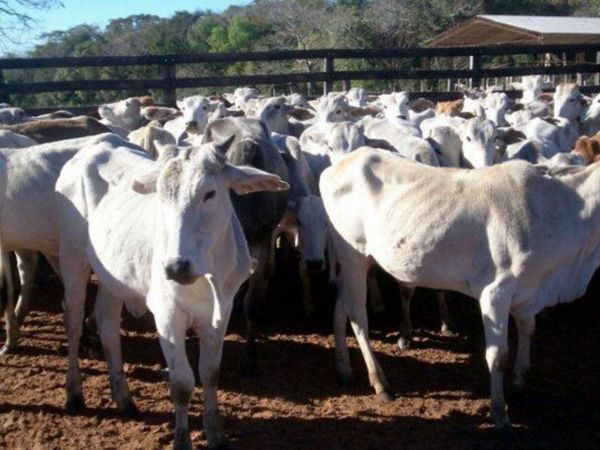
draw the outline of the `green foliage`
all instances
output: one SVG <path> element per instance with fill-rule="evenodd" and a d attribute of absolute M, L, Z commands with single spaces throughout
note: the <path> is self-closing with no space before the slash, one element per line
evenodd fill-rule
<path fill-rule="evenodd" d="M 238 52 L 277 49 L 349 48 L 403 47 L 421 45 L 433 36 L 477 13 L 515 14 L 600 15 L 600 0 L 254 0 L 251 4 L 241 7 L 231 7 L 221 14 L 208 11 L 178 12 L 169 18 L 143 14 L 112 20 L 104 29 L 84 24 L 65 31 L 54 31 L 43 36 L 42 42 L 26 54 L 32 57 L 159 54 L 201 52 Z M 7 70 L 3 75 L 7 83 L 93 79 L 154 78 L 160 76 L 159 68 L 142 66 L 125 68 L 112 67 L 100 68 L 86 67 L 73 69 Z M 322 60 L 305 60 L 268 63 L 204 64 L 179 65 L 177 77 L 219 76 L 236 74 L 279 73 L 322 70 Z M 128 94 L 119 92 L 62 92 L 13 97 L 11 102 L 25 106 L 66 106 L 80 104 L 97 104 Z M 336 69 L 343 70 L 399 69 L 412 67 L 415 61 L 401 60 L 336 60 Z M 419 87 L 420 83 L 397 81 L 368 81 L 353 83 L 378 91 L 406 87 Z M 513 65 L 528 62 L 521 57 L 503 57 L 492 60 L 494 65 Z M 221 89 L 202 89 L 202 93 L 215 93 Z M 458 66 L 467 62 L 458 60 Z"/>

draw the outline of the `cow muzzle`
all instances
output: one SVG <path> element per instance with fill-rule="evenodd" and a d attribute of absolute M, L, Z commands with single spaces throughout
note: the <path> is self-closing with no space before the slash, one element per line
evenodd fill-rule
<path fill-rule="evenodd" d="M 187 132 L 197 134 L 199 130 L 197 121 L 188 121 L 190 122 L 186 122 L 186 130 Z"/>
<path fill-rule="evenodd" d="M 169 260 L 168 260 L 164 266 L 165 274 L 166 278 L 173 281 L 183 285 L 191 284 L 198 278 L 192 275 L 190 260 L 182 258 L 174 258 Z"/>

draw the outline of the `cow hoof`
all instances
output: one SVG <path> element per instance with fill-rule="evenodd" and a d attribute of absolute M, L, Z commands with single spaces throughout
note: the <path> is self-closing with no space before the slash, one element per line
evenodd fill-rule
<path fill-rule="evenodd" d="M 175 432 L 175 437 L 173 443 L 173 450 L 192 450 L 192 444 L 191 439 L 189 434 L 189 430 L 185 429 L 177 429 Z"/>
<path fill-rule="evenodd" d="M 86 409 L 84 399 L 82 395 L 75 395 L 69 397 L 66 402 L 66 411 L 67 415 L 72 416 L 79 415 Z"/>
<path fill-rule="evenodd" d="M 10 345 L 5 345 L 0 348 L 0 355 L 5 355 L 16 354 L 17 352 L 17 347 L 13 345 L 9 346 Z"/>
<path fill-rule="evenodd" d="M 123 409 L 119 410 L 119 415 L 124 418 L 127 419 L 131 419 L 136 420 L 141 419 L 141 414 L 135 403 L 131 399 L 129 402 Z"/>
<path fill-rule="evenodd" d="M 395 398 L 395 394 L 389 390 L 385 390 L 376 394 L 378 400 L 384 403 L 392 402 Z"/>
<path fill-rule="evenodd" d="M 400 337 L 397 342 L 397 344 L 399 348 L 402 352 L 410 350 L 411 345 L 411 341 L 410 338 L 402 337 Z"/>

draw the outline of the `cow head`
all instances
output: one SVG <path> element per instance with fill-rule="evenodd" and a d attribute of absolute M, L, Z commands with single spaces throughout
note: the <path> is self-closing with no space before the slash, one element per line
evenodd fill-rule
<path fill-rule="evenodd" d="M 129 98 L 124 100 L 112 103 L 101 105 L 98 109 L 98 113 L 102 119 L 104 119 L 117 126 L 125 129 L 131 131 L 135 130 L 139 125 L 141 117 L 141 105 L 138 98 Z"/>
<path fill-rule="evenodd" d="M 133 189 L 140 194 L 155 194 L 157 201 L 156 211 L 157 227 L 155 246 L 155 257 L 159 259 L 164 275 L 167 279 L 180 284 L 191 284 L 203 275 L 215 273 L 219 253 L 216 249 L 232 236 L 227 234 L 234 212 L 229 196 L 230 188 L 240 195 L 258 191 L 276 191 L 288 189 L 288 185 L 277 176 L 254 168 L 227 164 L 225 155 L 234 139 L 232 135 L 222 143 L 207 143 L 195 148 L 178 149 L 175 145 L 161 149 L 156 169 L 134 178 Z"/>
<path fill-rule="evenodd" d="M 584 104 L 584 99 L 576 84 L 564 84 L 564 83 L 557 86 L 553 97 L 554 103 L 554 117 L 562 117 L 573 123 L 578 119 L 579 115 L 583 108 Z"/>
<path fill-rule="evenodd" d="M 301 258 L 307 269 L 312 272 L 318 272 L 325 269 L 325 255 L 327 244 L 328 231 L 327 226 L 327 214 L 324 207 L 322 199 L 316 195 L 300 196 L 293 201 L 288 201 L 288 207 L 293 213 L 296 218 L 296 223 L 298 230 L 301 251 Z"/>
<path fill-rule="evenodd" d="M 408 120 L 409 116 L 409 96 L 407 92 L 392 92 L 394 93 L 380 95 L 378 102 L 382 109 L 384 117 L 388 119 L 400 118 L 401 119 Z"/>
<path fill-rule="evenodd" d="M 472 118 L 465 122 L 460 131 L 460 135 L 462 143 L 462 150 L 463 156 L 472 168 L 478 168 L 493 165 L 496 155 L 495 141 L 496 135 L 496 128 L 493 122 L 479 118 Z"/>
<path fill-rule="evenodd" d="M 505 126 L 505 114 L 507 110 L 511 105 L 511 101 L 505 93 L 501 92 L 489 92 L 483 100 L 483 107 L 486 118 L 491 121 L 497 126 Z"/>
<path fill-rule="evenodd" d="M 187 133 L 198 134 L 202 134 L 203 131 L 208 122 L 209 116 L 214 110 L 217 107 L 208 98 L 199 95 L 195 96 L 187 97 L 180 101 L 177 101 L 177 106 L 181 112 Z"/>
<path fill-rule="evenodd" d="M 350 108 L 346 100 L 345 95 L 341 94 L 329 94 L 322 98 L 318 106 L 316 118 L 319 123 L 325 123 L 342 122 L 350 119 Z"/>
<path fill-rule="evenodd" d="M 273 132 L 286 135 L 288 132 L 288 112 L 291 108 L 286 103 L 284 98 L 278 97 L 274 97 L 263 100 L 258 108 L 256 116 L 265 123 L 270 132 Z"/>

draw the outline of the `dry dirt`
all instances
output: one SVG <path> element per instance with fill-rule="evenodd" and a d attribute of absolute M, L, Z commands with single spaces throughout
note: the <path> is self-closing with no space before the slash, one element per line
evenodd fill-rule
<path fill-rule="evenodd" d="M 449 301 L 458 337 L 444 337 L 437 333 L 437 313 L 433 299 L 426 291 L 419 292 L 413 313 L 417 339 L 411 350 L 401 354 L 395 344 L 399 313 L 391 281 L 384 279 L 388 309 L 384 316 L 371 319 L 371 337 L 377 356 L 398 397 L 390 403 L 379 403 L 372 394 L 362 359 L 354 338 L 349 339 L 357 381 L 351 388 L 340 386 L 334 367 L 333 339 L 327 315 L 331 302 L 323 295 L 323 319 L 308 324 L 302 317 L 297 280 L 284 280 L 278 274 L 262 319 L 264 334 L 259 347 L 259 375 L 254 379 L 243 379 L 237 371 L 243 344 L 241 310 L 235 311 L 226 342 L 219 389 L 220 406 L 232 448 L 246 449 L 489 448 L 600 448 L 600 316 L 597 302 L 600 284 L 597 276 L 586 298 L 551 309 L 539 322 L 532 349 L 532 367 L 526 391 L 508 393 L 508 404 L 515 431 L 511 440 L 501 438 L 493 432 L 488 413 L 488 377 L 483 358 L 483 340 L 477 303 L 454 294 Z M 64 413 L 65 340 L 60 303 L 61 290 L 54 278 L 41 282 L 32 313 L 23 326 L 20 353 L 0 359 L 0 448 L 47 449 L 157 449 L 170 447 L 174 416 L 161 366 L 162 358 L 156 337 L 149 325 L 125 319 L 123 337 L 125 368 L 134 397 L 144 417 L 140 421 L 119 418 L 111 401 L 106 366 L 102 359 L 82 359 L 87 414 L 68 418 Z M 206 445 L 202 432 L 202 391 L 198 386 L 191 410 L 192 441 L 198 448 Z M 192 361 L 197 360 L 197 346 L 191 337 L 188 350 Z M 511 330 L 511 349 L 516 344 Z"/>

